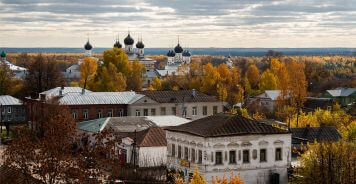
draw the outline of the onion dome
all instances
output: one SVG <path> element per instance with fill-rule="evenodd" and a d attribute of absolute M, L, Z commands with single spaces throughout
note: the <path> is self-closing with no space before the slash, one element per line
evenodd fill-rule
<path fill-rule="evenodd" d="M 170 50 L 170 57 L 175 57 L 176 53 L 172 50 Z"/>
<path fill-rule="evenodd" d="M 143 49 L 144 47 L 144 45 L 142 41 L 138 41 L 136 45 L 136 48 Z"/>
<path fill-rule="evenodd" d="M 120 40 L 116 40 L 115 45 L 114 43 L 114 48 L 122 48 L 122 46 L 120 42 L 118 41 Z"/>
<path fill-rule="evenodd" d="M 89 43 L 89 39 L 86 44 L 84 46 L 85 50 L 91 50 L 93 48 L 91 44 Z"/>
<path fill-rule="evenodd" d="M 128 35 L 124 40 L 125 45 L 133 45 L 134 44 L 134 40 L 133 39 L 130 35 L 130 32 Z"/>
<path fill-rule="evenodd" d="M 182 53 L 183 52 L 183 48 L 181 47 L 179 43 L 178 44 L 174 49 L 175 53 Z"/>
<path fill-rule="evenodd" d="M 3 50 L 0 55 L 2 59 L 3 58 L 6 58 L 7 55 Z"/>
<path fill-rule="evenodd" d="M 190 57 L 191 55 L 191 53 L 187 50 L 185 50 L 182 55 L 186 57 Z"/>
<path fill-rule="evenodd" d="M 169 57 L 171 55 L 171 51 L 170 49 L 166 55 L 167 56 Z"/>

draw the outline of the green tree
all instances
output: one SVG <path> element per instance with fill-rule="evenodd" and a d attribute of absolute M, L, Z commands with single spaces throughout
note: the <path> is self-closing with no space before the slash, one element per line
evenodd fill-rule
<path fill-rule="evenodd" d="M 3 63 L 1 63 L 0 66 L 0 95 L 7 95 L 11 93 L 11 89 L 12 89 L 14 82 L 14 78 L 13 80 L 14 75 L 13 73 L 7 65 Z"/>

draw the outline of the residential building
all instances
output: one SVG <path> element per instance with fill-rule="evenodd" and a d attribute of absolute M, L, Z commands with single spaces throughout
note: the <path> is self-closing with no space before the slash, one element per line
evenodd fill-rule
<path fill-rule="evenodd" d="M 3 95 L 5 96 L 0 96 L 0 111 L 1 113 L 0 118 L 0 122 L 7 122 L 18 123 L 25 122 L 26 120 L 26 108 L 21 100 L 18 99 L 8 95 Z"/>
<path fill-rule="evenodd" d="M 140 167 L 148 167 L 161 166 L 166 164 L 167 154 L 166 156 L 167 150 L 166 136 L 164 127 L 181 125 L 190 122 L 190 120 L 175 116 L 148 116 L 144 117 L 111 117 L 81 122 L 77 125 L 79 135 L 82 135 L 83 132 L 90 136 L 87 139 L 94 141 L 93 135 L 106 129 L 110 129 L 114 131 L 116 137 L 117 137 L 122 141 L 118 144 L 119 150 L 118 150 L 120 159 L 126 164 L 136 165 Z M 132 156 L 136 154 L 136 157 Z"/>
<path fill-rule="evenodd" d="M 281 92 L 280 90 L 267 90 L 260 94 L 249 99 L 248 106 L 249 106 L 254 103 L 256 103 L 260 106 L 266 110 L 271 113 L 275 111 L 277 104 L 278 97 L 280 96 Z"/>
<path fill-rule="evenodd" d="M 217 114 L 174 127 L 168 127 L 166 130 L 168 152 L 167 167 L 184 171 L 186 178 L 193 173 L 195 168 L 198 168 L 201 174 L 210 182 L 213 176 L 218 176 L 221 178 L 226 174 L 228 179 L 230 176 L 230 172 L 240 176 L 245 183 L 269 183 L 271 175 L 278 180 L 277 182 L 284 184 L 288 183 L 287 169 L 290 165 L 291 159 L 291 133 L 287 130 L 277 128 L 267 124 L 240 116 L 225 114 Z"/>
<path fill-rule="evenodd" d="M 292 148 L 301 151 L 301 145 L 307 145 L 307 143 L 312 144 L 316 141 L 317 142 L 336 142 L 341 139 L 341 135 L 337 131 L 336 127 L 331 126 L 327 126 L 315 127 L 305 126 L 307 127 L 297 128 L 291 128 L 290 130 L 292 134 Z"/>
<path fill-rule="evenodd" d="M 310 97 L 306 97 L 306 100 L 303 105 L 303 111 L 310 112 L 310 111 L 314 111 L 318 109 L 328 110 L 332 110 L 333 105 L 337 104 L 336 103 L 336 100 L 332 98 L 324 98 Z"/>
<path fill-rule="evenodd" d="M 127 116 L 127 106 L 138 98 L 144 96 L 131 91 L 121 92 L 93 92 L 77 87 L 58 87 L 39 94 L 39 99 L 34 100 L 30 99 L 27 100 L 29 108 L 29 112 L 33 112 L 35 106 L 31 105 L 38 103 L 48 104 L 55 103 L 68 107 L 75 121 L 83 121 L 107 117 L 118 117 Z"/>
<path fill-rule="evenodd" d="M 173 115 L 182 117 L 194 120 L 209 116 L 215 114 L 220 113 L 224 111 L 224 107 L 226 103 L 219 100 L 216 97 L 208 95 L 193 89 L 193 90 L 167 91 L 144 91 L 139 93 L 143 95 L 139 98 L 138 98 L 133 102 L 128 105 L 128 116 L 138 116 Z"/>
<path fill-rule="evenodd" d="M 336 100 L 340 105 L 344 107 L 356 102 L 356 88 L 335 88 L 337 89 L 330 90 L 326 90 L 322 95 L 322 97 L 328 98 L 332 98 Z"/>

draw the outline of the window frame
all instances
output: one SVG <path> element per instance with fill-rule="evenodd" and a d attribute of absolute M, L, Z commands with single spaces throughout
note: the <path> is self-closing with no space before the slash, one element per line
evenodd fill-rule
<path fill-rule="evenodd" d="M 161 107 L 160 110 L 160 114 L 162 115 L 166 115 L 166 107 Z"/>
<path fill-rule="evenodd" d="M 275 150 L 275 161 L 282 161 L 283 159 L 282 148 L 281 147 L 277 147 Z"/>
<path fill-rule="evenodd" d="M 203 106 L 203 114 L 205 117 L 208 113 L 207 114 L 208 110 L 208 107 L 207 106 Z"/>
<path fill-rule="evenodd" d="M 171 152 L 171 156 L 174 157 L 175 157 L 176 153 L 175 155 L 176 148 L 175 144 L 172 144 Z"/>
<path fill-rule="evenodd" d="M 102 118 L 102 109 L 98 109 L 97 112 L 97 116 L 98 118 Z"/>
<path fill-rule="evenodd" d="M 192 107 L 192 116 L 196 116 L 197 114 L 197 106 L 193 106 L 195 107 Z"/>
<path fill-rule="evenodd" d="M 137 117 L 141 116 L 140 111 L 141 113 L 140 109 L 136 109 L 135 112 L 135 116 Z"/>
<path fill-rule="evenodd" d="M 195 156 L 196 152 L 194 148 L 191 148 L 191 160 L 194 164 L 196 160 L 196 154 Z"/>
<path fill-rule="evenodd" d="M 83 117 L 84 119 L 88 119 L 89 117 L 89 113 L 88 109 L 84 109 L 83 112 Z"/>
<path fill-rule="evenodd" d="M 108 113 L 107 111 L 108 117 L 113 117 L 114 110 L 112 109 L 108 109 Z"/>
<path fill-rule="evenodd" d="M 203 155 L 202 150 L 198 150 L 198 163 L 201 164 L 202 164 L 203 159 Z"/>
<path fill-rule="evenodd" d="M 143 116 L 148 116 L 148 108 L 144 108 L 146 109 L 143 109 Z"/>
<path fill-rule="evenodd" d="M 236 150 L 230 150 L 229 153 L 229 164 L 236 164 L 237 163 L 236 154 L 237 156 L 236 151 Z M 232 157 L 232 152 L 234 152 L 234 154 Z"/>
<path fill-rule="evenodd" d="M 221 151 L 215 151 L 215 165 L 223 165 L 223 152 Z M 217 156 L 220 155 L 220 157 Z"/>
<path fill-rule="evenodd" d="M 242 151 L 242 163 L 245 164 L 249 164 L 250 162 L 250 150 L 246 149 Z M 247 153 L 247 161 L 245 161 L 245 153 Z"/>
<path fill-rule="evenodd" d="M 267 162 L 267 149 L 263 148 L 264 149 L 260 149 L 260 163 Z M 264 151 L 264 157 L 262 157 L 262 151 Z M 261 159 L 264 158 L 264 160 Z"/>
<path fill-rule="evenodd" d="M 151 108 L 151 116 L 156 116 L 156 109 L 155 108 Z"/>
<path fill-rule="evenodd" d="M 218 112 L 218 106 L 213 106 L 213 115 L 217 114 Z"/>

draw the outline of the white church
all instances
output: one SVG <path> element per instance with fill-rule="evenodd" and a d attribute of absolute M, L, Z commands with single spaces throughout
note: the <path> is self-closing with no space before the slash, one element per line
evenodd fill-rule
<path fill-rule="evenodd" d="M 4 64 L 8 66 L 9 68 L 14 74 L 16 78 L 23 78 L 25 77 L 27 73 L 27 69 L 23 67 L 17 66 L 13 64 L 7 60 L 7 55 L 5 51 L 2 51 L 0 55 L 1 60 L 0 63 L 0 64 Z"/>

